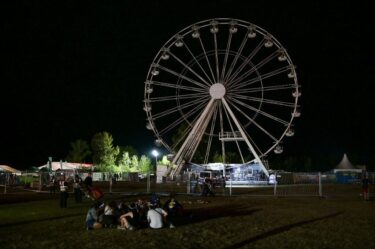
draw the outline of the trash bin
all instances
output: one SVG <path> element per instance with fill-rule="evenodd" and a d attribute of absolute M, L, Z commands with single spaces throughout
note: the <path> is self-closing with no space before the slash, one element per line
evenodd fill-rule
<path fill-rule="evenodd" d="M 196 189 L 198 182 L 197 180 L 191 180 L 190 183 L 190 193 L 195 193 L 196 191 Z"/>

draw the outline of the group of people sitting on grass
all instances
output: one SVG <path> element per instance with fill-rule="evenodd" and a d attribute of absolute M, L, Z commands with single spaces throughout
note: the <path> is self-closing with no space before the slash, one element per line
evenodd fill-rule
<path fill-rule="evenodd" d="M 166 227 L 174 228 L 176 224 L 176 220 L 182 217 L 184 212 L 183 207 L 172 194 L 171 194 L 169 199 L 162 205 L 158 196 L 156 195 L 151 196 L 150 201 L 146 202 L 141 199 L 131 203 L 120 202 L 112 201 L 104 203 L 98 201 L 94 203 L 87 213 L 86 220 L 86 226 L 87 230 L 105 228 L 115 228 L 125 230 L 132 230 L 145 228 L 149 227 L 155 229 Z"/>

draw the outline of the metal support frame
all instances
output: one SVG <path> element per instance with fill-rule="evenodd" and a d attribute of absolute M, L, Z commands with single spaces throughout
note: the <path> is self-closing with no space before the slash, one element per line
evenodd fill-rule
<path fill-rule="evenodd" d="M 225 99 L 226 98 L 221 98 L 222 101 L 229 114 L 233 120 L 237 128 L 241 134 L 250 150 L 253 155 L 258 162 L 261 167 L 268 178 L 269 176 L 269 174 L 262 161 L 259 157 L 254 148 L 251 144 L 240 124 L 236 118 L 228 104 Z"/>

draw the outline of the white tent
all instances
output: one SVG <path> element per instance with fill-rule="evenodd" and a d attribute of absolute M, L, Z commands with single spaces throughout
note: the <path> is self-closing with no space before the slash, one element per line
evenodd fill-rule
<path fill-rule="evenodd" d="M 351 172 L 356 172 L 361 173 L 362 171 L 362 169 L 359 169 L 354 166 L 353 165 L 349 160 L 346 154 L 344 154 L 342 159 L 339 164 L 335 167 L 334 172 L 334 173 L 339 172 L 345 171 L 346 172 L 350 171 Z"/>
<path fill-rule="evenodd" d="M 79 163 L 61 162 L 51 162 L 51 167 L 52 171 L 61 170 L 68 170 L 87 169 L 91 169 L 93 165 L 91 164 L 83 163 Z M 49 169 L 49 162 L 45 163 L 47 164 L 38 167 L 38 169 L 41 169 L 46 168 L 44 169 Z"/>
<path fill-rule="evenodd" d="M 5 165 L 0 165 L 0 172 L 8 173 L 21 174 L 21 171 L 18 170 L 9 166 Z"/>

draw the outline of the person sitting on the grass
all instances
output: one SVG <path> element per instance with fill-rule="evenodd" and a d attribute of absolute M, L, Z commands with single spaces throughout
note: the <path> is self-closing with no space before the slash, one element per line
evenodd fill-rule
<path fill-rule="evenodd" d="M 119 220 L 120 222 L 120 226 L 119 224 L 118 229 L 121 229 L 126 230 L 124 229 L 130 230 L 134 230 L 140 227 L 139 220 L 139 214 L 136 207 L 135 203 L 133 203 L 129 205 L 129 212 L 126 213 L 120 216 Z"/>
<path fill-rule="evenodd" d="M 160 207 L 161 205 L 160 199 L 158 195 L 154 193 L 154 194 L 151 195 L 149 203 L 150 202 L 153 206 L 157 206 Z"/>
<path fill-rule="evenodd" d="M 183 206 L 176 200 L 175 196 L 171 193 L 170 196 L 170 198 L 166 201 L 164 205 L 164 209 L 168 214 L 168 221 L 170 228 L 174 228 L 176 224 L 176 219 L 179 215 L 181 218 L 183 210 Z"/>
<path fill-rule="evenodd" d="M 161 208 L 160 207 L 157 203 L 158 202 L 151 202 L 149 208 L 150 208 L 147 213 L 147 219 L 149 223 L 150 228 L 157 229 L 162 228 L 166 219 L 167 215 L 168 215 L 166 211 Z"/>
<path fill-rule="evenodd" d="M 102 224 L 99 221 L 99 212 L 103 207 L 105 205 L 98 202 L 92 205 L 88 211 L 86 217 L 86 228 L 87 230 L 98 229 L 102 228 Z"/>
<path fill-rule="evenodd" d="M 117 206 L 115 201 L 112 201 L 105 205 L 104 209 L 103 222 L 102 222 L 104 227 L 109 227 L 107 228 L 115 227 L 117 224 L 117 219 L 116 214 Z"/>
<path fill-rule="evenodd" d="M 148 223 L 147 216 L 148 208 L 147 203 L 142 200 L 143 199 L 138 199 L 135 204 L 136 206 L 139 217 L 139 225 L 141 228 L 145 228 L 149 226 Z"/>
<path fill-rule="evenodd" d="M 117 207 L 118 211 L 121 217 L 122 213 L 123 214 L 127 213 L 129 210 L 128 211 L 128 206 L 126 204 L 124 200 L 122 200 L 118 202 Z"/>

